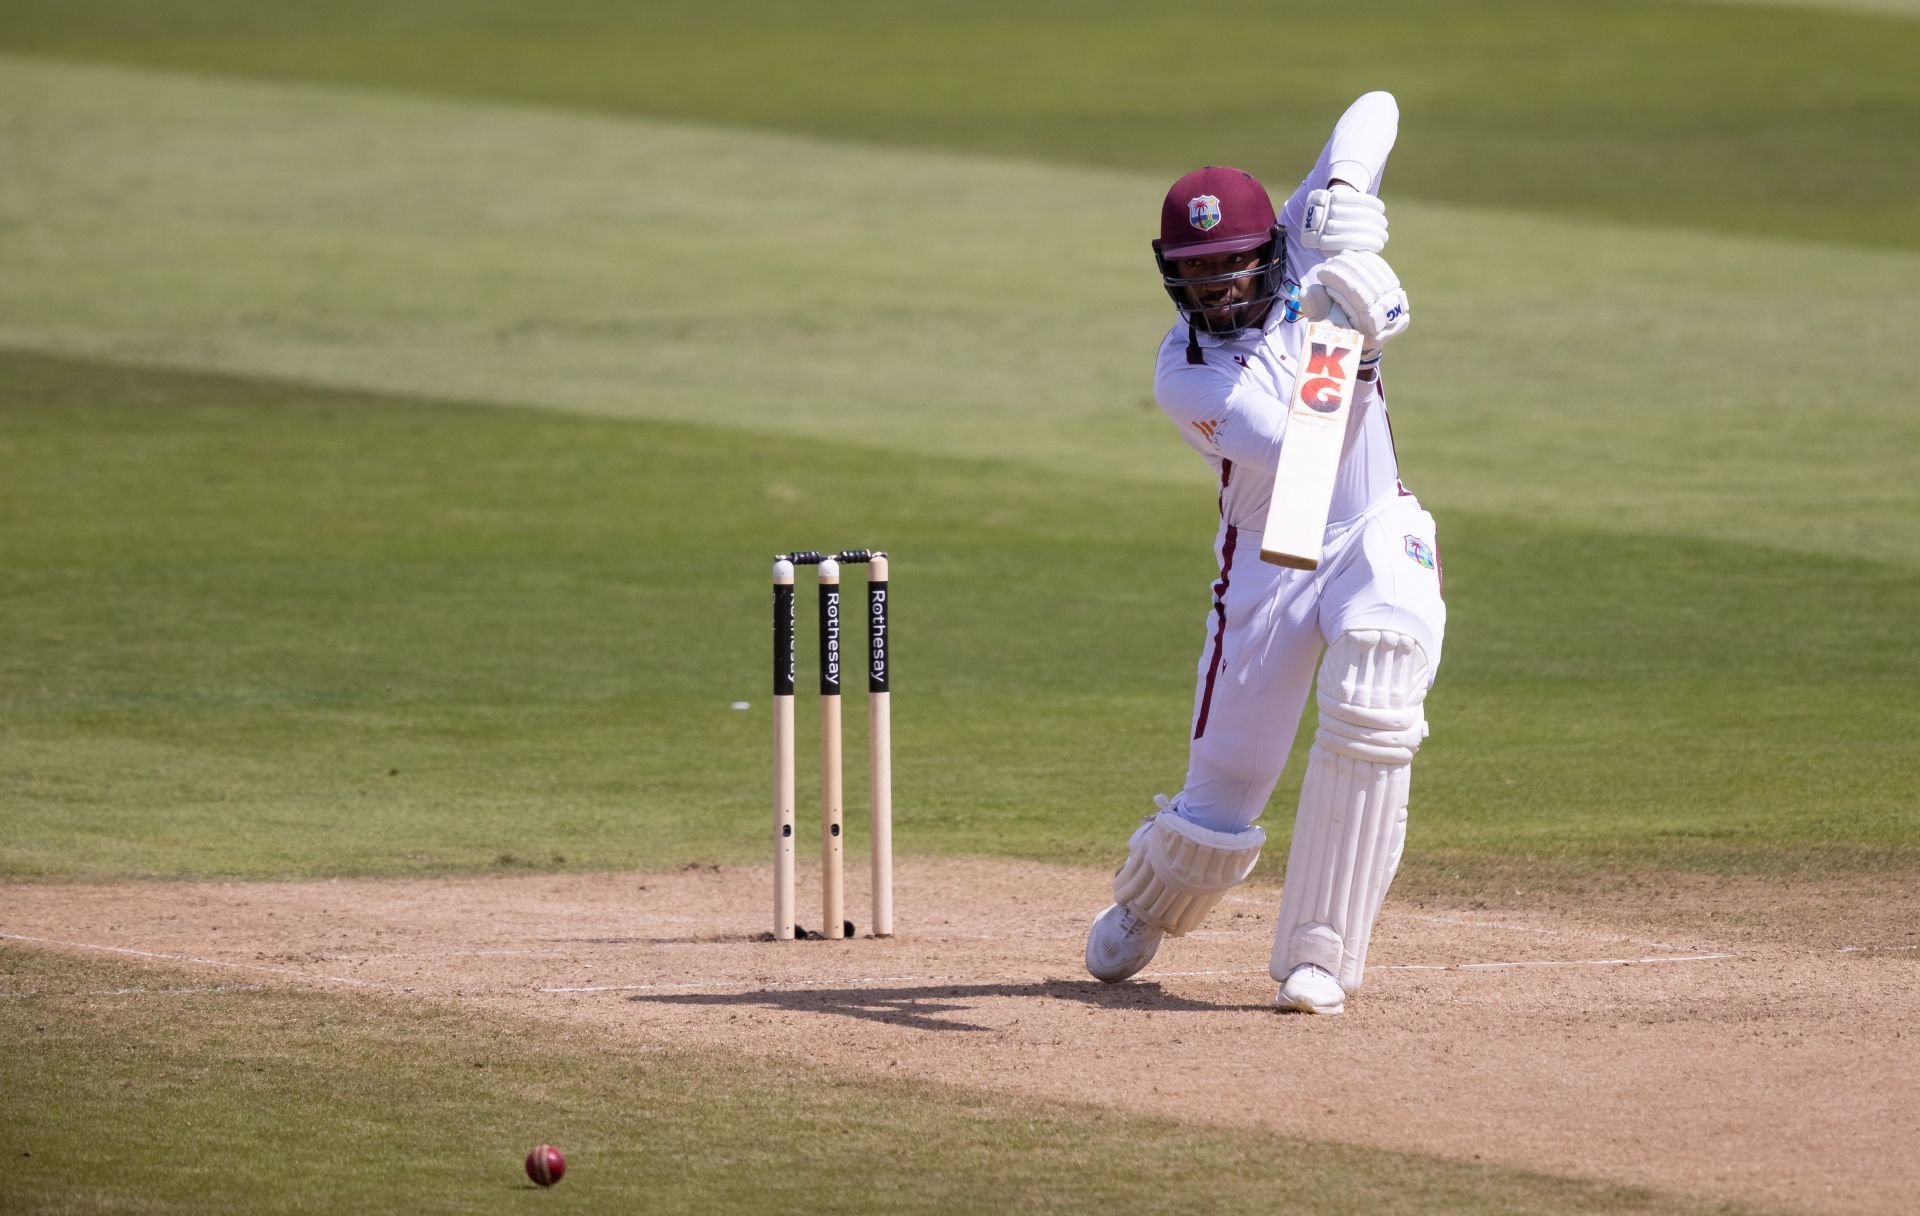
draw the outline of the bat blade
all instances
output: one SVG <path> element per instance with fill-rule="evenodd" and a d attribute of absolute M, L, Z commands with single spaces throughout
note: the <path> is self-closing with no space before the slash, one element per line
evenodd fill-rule
<path fill-rule="evenodd" d="M 1303 570 L 1318 569 L 1336 475 L 1354 395 L 1363 338 L 1354 330 L 1324 320 L 1308 322 L 1266 520 L 1260 555 L 1268 563 Z"/>

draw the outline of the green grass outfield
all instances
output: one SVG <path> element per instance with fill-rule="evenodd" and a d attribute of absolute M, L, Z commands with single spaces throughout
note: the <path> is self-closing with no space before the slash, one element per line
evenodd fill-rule
<path fill-rule="evenodd" d="M 528 866 L 642 867 L 760 859 L 767 788 L 766 559 L 777 535 L 873 537 L 895 549 L 899 849 L 999 853 L 1100 863 L 1152 790 L 1178 786 L 1193 659 L 1203 639 L 1211 505 L 1196 487 L 1122 482 L 707 428 L 448 405 L 14 354 L 0 359 L 10 468 L 0 578 L 16 630 L 1 662 L 13 796 L 0 850 L 10 877 L 378 873 Z M 1410 877 L 1440 868 L 1524 875 L 1545 856 L 1556 868 L 1699 867 L 1769 873 L 1911 863 L 1908 752 L 1920 656 L 1900 639 L 1920 593 L 1920 574 L 1863 559 L 1820 558 L 1730 543 L 1560 529 L 1484 512 L 1449 514 L 1450 658 L 1434 697 L 1435 744 L 1422 757 Z M 853 699 L 849 772 L 862 772 L 860 699 Z"/>
<path fill-rule="evenodd" d="M 1149 794 L 1179 784 L 1191 673 L 1206 615 L 1212 488 L 1146 397 L 1147 353 L 1166 317 L 1139 250 L 1160 178 L 580 115 L 11 59 L 0 84 L 29 171 L 0 183 L 0 325 L 8 440 L 0 568 L 20 630 L 5 655 L 8 765 L 23 796 L 0 830 L 0 872 L 23 876 L 359 874 L 530 865 L 629 866 L 757 857 L 764 815 L 766 554 L 797 543 L 877 543 L 897 552 L 900 847 L 1105 861 Z M 1774 872 L 1912 863 L 1916 836 L 1906 750 L 1920 707 L 1904 626 L 1920 604 L 1920 500 L 1907 469 L 1920 437 L 1907 361 L 1852 359 L 1843 378 L 1818 351 L 1893 350 L 1920 316 L 1919 255 L 1482 213 L 1412 200 L 1393 246 L 1421 315 L 1389 372 L 1406 477 L 1441 517 L 1453 621 L 1417 790 L 1407 877 L 1507 883 L 1507 875 L 1666 867 Z M 1793 306 L 1846 289 L 1877 302 L 1864 318 Z M 690 200 L 719 262 L 684 261 Z M 1085 245 L 1059 241 L 1052 216 L 1073 204 Z M 842 183 L 873 184 L 850 217 Z"/>
<path fill-rule="evenodd" d="M 1806 6 L 1606 0 L 1570 5 L 1530 0 L 1382 0 L 1321 19 L 1254 0 L 1218 0 L 1198 10 L 1139 1 L 853 0 L 802 6 L 759 0 L 671 6 L 606 0 L 550 0 L 536 8 L 506 0 L 345 0 L 302 7 L 235 0 L 13 0 L 0 14 L 0 44 L 66 56 L 541 103 L 628 114 L 1148 171 L 1168 180 L 1204 160 L 1241 164 L 1275 181 L 1296 180 L 1324 138 L 1319 121 L 1368 87 L 1391 87 L 1407 106 L 1409 143 L 1394 157 L 1393 189 L 1431 200 L 1646 223 L 1656 217 L 1698 228 L 1920 247 L 1920 163 L 1911 155 L 1920 41 L 1911 0 Z"/>
<path fill-rule="evenodd" d="M 1200 159 L 1243 163 L 1288 189 L 1352 92 L 1393 88 L 1406 114 L 1389 181 L 1394 256 L 1417 310 L 1388 371 L 1404 474 L 1440 519 L 1451 619 L 1401 880 L 1411 889 L 1503 890 L 1694 871 L 1772 876 L 1920 871 L 1920 647 L 1919 377 L 1908 351 L 1920 314 L 1919 22 L 1901 13 L 1716 4 L 1373 5 L 1359 21 L 1367 78 L 1277 67 L 1299 34 L 1277 18 L 1221 9 L 1246 48 L 1234 71 L 1167 51 L 1187 22 L 1172 10 L 1105 6 L 843 8 L 797 21 L 768 6 L 270 5 L 19 1 L 0 16 L 0 881 L 641 868 L 761 858 L 767 818 L 767 559 L 776 547 L 872 543 L 894 551 L 898 849 L 1108 864 L 1152 792 L 1177 788 L 1211 571 L 1212 487 L 1148 398 L 1151 348 L 1169 319 L 1145 250 L 1165 182 Z M 858 1129 L 788 1189 L 760 1134 L 845 1122 L 846 1102 L 951 1129 L 952 1194 L 1086 1196 L 1141 1131 L 1119 1119 L 926 1089 L 843 1084 L 817 1098 L 792 1073 L 733 1061 L 635 1054 L 630 1106 L 589 1084 L 608 1042 L 527 1047 L 517 1032 L 293 994 L 204 994 L 135 1010 L 77 994 L 136 982 L 125 974 L 7 951 L 9 990 L 68 994 L 0 1001 L 10 1039 L 37 1043 L 33 1076 L 4 1065 L 2 1150 L 34 1140 L 28 1208 L 193 1205 L 177 1164 L 242 1131 L 249 1156 L 284 1151 L 289 1205 L 366 1211 L 369 1197 L 513 1185 L 512 1089 L 447 1083 L 469 1048 L 550 1084 L 579 1173 L 551 1198 L 650 1180 L 687 1207 L 803 1204 L 843 1164 L 884 1200 L 937 1164 Z M 1690 1210 L 1683 1203 L 1354 1152 L 1363 1169 L 1433 1178 L 1432 1211 Z M 324 1076 L 341 1121 L 301 1097 L 259 1124 L 249 1045 L 282 1041 L 267 1067 Z M 1254 1169 L 1246 1142 L 1180 1128 L 1209 1186 Z M 638 1121 L 698 1082 L 713 1119 Z M 92 1141 L 152 1147 L 79 1180 Z M 418 1086 L 395 1098 L 383 1063 L 418 1058 Z M 666 1185 L 627 1146 L 651 1143 L 681 1171 Z M 244 1177 L 233 1207 L 265 1208 L 273 1179 Z M 139 1107 L 98 1093 L 105 1077 L 139 1086 Z M 451 1142 L 468 1113 L 500 1143 Z M 1275 798 L 1282 838 L 1298 765 Z M 864 764 L 854 699 L 848 771 Z M 848 782 L 856 849 L 865 798 Z"/>

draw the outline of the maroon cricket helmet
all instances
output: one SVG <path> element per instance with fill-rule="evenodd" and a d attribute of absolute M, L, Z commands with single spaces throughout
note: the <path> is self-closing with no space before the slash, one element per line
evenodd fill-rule
<path fill-rule="evenodd" d="M 1270 239 L 1277 221 L 1275 211 L 1266 190 L 1252 175 L 1233 167 L 1207 166 L 1185 175 L 1174 183 L 1162 203 L 1159 239 L 1154 244 L 1156 252 L 1167 258 L 1241 251 L 1257 247 Z"/>
<path fill-rule="evenodd" d="M 1262 324 L 1285 287 L 1285 240 L 1269 195 L 1259 181 L 1242 169 L 1209 165 L 1179 178 L 1166 195 L 1161 208 L 1160 236 L 1151 243 L 1166 289 L 1184 320 L 1201 331 L 1225 336 Z M 1256 265 L 1248 269 L 1203 280 L 1183 279 L 1174 273 L 1174 259 L 1245 251 L 1264 250 Z M 1231 318 L 1211 317 L 1196 302 L 1192 289 L 1257 276 L 1253 297 L 1234 309 Z"/>

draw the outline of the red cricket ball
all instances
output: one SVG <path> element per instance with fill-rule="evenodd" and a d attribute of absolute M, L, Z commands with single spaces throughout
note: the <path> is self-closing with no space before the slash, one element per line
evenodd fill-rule
<path fill-rule="evenodd" d="M 542 1144 L 533 1149 L 525 1159 L 525 1171 L 531 1180 L 542 1187 L 551 1186 L 563 1177 L 566 1167 L 565 1160 L 560 1150 L 552 1145 Z"/>

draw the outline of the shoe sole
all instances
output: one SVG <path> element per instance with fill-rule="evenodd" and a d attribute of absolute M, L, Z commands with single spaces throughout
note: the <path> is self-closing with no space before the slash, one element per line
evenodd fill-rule
<path fill-rule="evenodd" d="M 1152 962 L 1151 958 L 1123 972 L 1112 974 L 1102 974 L 1093 967 L 1092 960 L 1084 960 L 1089 975 L 1103 983 L 1116 984 L 1131 979 Z"/>
<path fill-rule="evenodd" d="M 1330 1006 L 1316 1005 L 1309 1001 L 1285 1002 L 1275 1001 L 1279 1012 L 1327 1015 L 1335 1015 L 1344 1013 L 1344 1002 Z"/>

